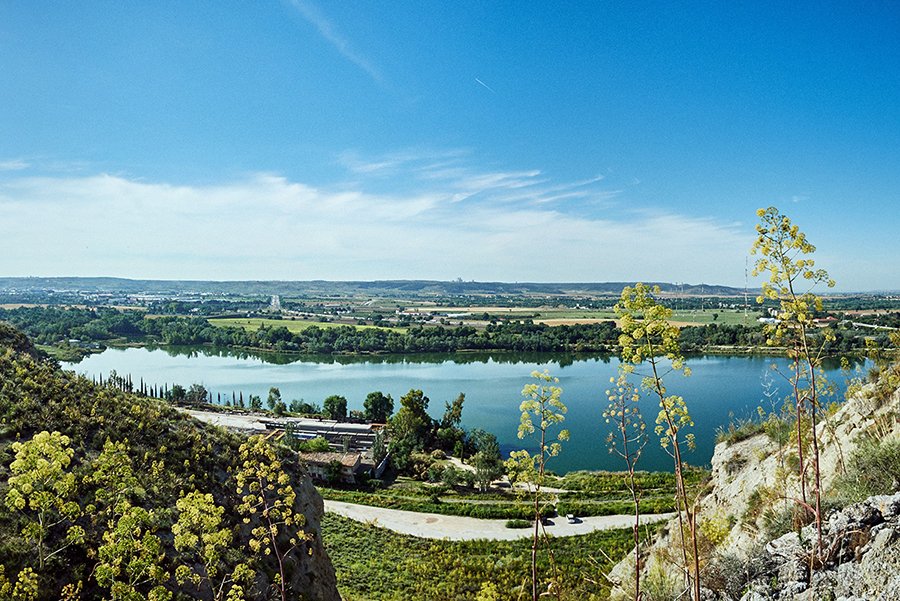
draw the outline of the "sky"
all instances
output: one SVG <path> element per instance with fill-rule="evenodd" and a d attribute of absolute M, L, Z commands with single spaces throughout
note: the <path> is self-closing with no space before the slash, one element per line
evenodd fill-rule
<path fill-rule="evenodd" d="M 422 0 L 152 2 L 4 0 L 0 13 L 0 276 L 109 276 L 148 279 L 281 280 L 454 279 L 513 282 L 659 281 L 744 286 L 758 208 L 775 206 L 791 217 L 817 248 L 815 258 L 844 291 L 900 290 L 900 26 L 900 4 L 886 0 L 842 2 L 589 2 Z"/>

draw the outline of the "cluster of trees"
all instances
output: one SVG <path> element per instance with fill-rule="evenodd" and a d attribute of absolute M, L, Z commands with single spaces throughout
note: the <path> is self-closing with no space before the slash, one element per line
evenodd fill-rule
<path fill-rule="evenodd" d="M 112 340 L 153 341 L 168 345 L 211 345 L 314 354 L 349 353 L 396 353 L 451 352 L 466 350 L 553 351 L 604 351 L 614 345 L 617 334 L 613 322 L 595 324 L 554 327 L 526 322 L 499 322 L 481 330 L 469 326 L 453 327 L 414 327 L 404 332 L 377 328 L 359 329 L 349 326 L 322 328 L 315 326 L 293 333 L 283 326 L 265 326 L 254 332 L 235 327 L 224 328 L 211 325 L 205 318 L 168 316 L 145 320 L 144 313 L 106 308 L 89 309 L 81 308 L 35 307 L 0 310 L 0 320 L 7 320 L 41 344 L 54 344 L 71 340 L 107 343 Z"/>
<path fill-rule="evenodd" d="M 246 439 L 187 419 L 164 402 L 148 399 L 62 371 L 35 355 L 2 347 L 0 353 L 0 421 L 5 427 L 0 447 L 3 478 L 0 497 L 0 597 L 16 599 L 74 599 L 78 598 L 153 599 L 193 598 L 215 600 L 295 598 L 298 592 L 314 597 L 327 586 L 329 575 L 310 565 L 325 553 L 315 524 L 304 519 L 311 506 L 311 489 L 295 456 L 259 437 Z M 0 340 L 15 340 L 4 325 L 0 323 Z"/>
<path fill-rule="evenodd" d="M 434 457 L 450 453 L 460 458 L 467 457 L 474 470 L 472 482 L 485 491 L 492 481 L 503 474 L 502 458 L 496 436 L 481 429 L 474 429 L 468 432 L 460 426 L 465 397 L 462 392 L 451 402 L 445 402 L 445 411 L 440 419 L 432 419 L 427 412 L 430 400 L 421 390 L 413 389 L 400 398 L 400 408 L 389 420 L 390 441 L 388 448 L 393 466 L 400 471 L 425 479 L 429 478 L 428 470 L 432 467 Z M 441 477 L 446 472 L 451 486 L 466 481 L 467 477 L 445 469 Z M 435 479 L 436 472 L 432 471 L 430 478 Z"/>
<path fill-rule="evenodd" d="M 528 352 L 610 352 L 620 349 L 618 340 L 621 333 L 613 321 L 565 326 L 550 326 L 529 321 L 494 321 L 481 330 L 473 327 L 416 326 L 404 331 L 375 328 L 360 329 L 349 326 L 323 328 L 312 326 L 299 332 L 292 332 L 283 326 L 264 326 L 254 332 L 235 327 L 217 327 L 202 317 L 165 316 L 147 320 L 142 312 L 104 308 L 23 307 L 15 309 L 0 309 L 0 320 L 6 320 L 26 333 L 39 344 L 67 344 L 69 340 L 107 344 L 114 340 L 150 341 L 168 345 L 208 345 L 310 354 L 386 353 L 391 354 L 493 350 Z M 767 339 L 762 326 L 713 324 L 683 327 L 679 333 L 679 342 L 684 352 L 702 351 L 711 347 L 766 347 Z M 844 325 L 834 329 L 835 337 L 826 341 L 825 352 L 833 354 L 863 349 L 867 340 L 875 336 L 887 341 L 887 333 Z M 874 323 L 895 327 L 900 318 L 896 314 L 866 319 Z M 812 311 L 815 318 L 827 314 L 821 307 Z"/>

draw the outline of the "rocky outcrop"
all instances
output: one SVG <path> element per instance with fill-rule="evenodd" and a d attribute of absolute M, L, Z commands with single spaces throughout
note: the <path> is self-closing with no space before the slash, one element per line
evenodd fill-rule
<path fill-rule="evenodd" d="M 766 532 L 766 509 L 794 504 L 800 496 L 799 483 L 792 461 L 794 450 L 792 445 L 779 446 L 764 433 L 733 444 L 717 443 L 711 463 L 710 492 L 701 500 L 700 521 L 714 515 L 727 516 L 734 525 L 719 549 L 731 552 L 750 547 Z M 828 492 L 843 471 L 843 467 L 865 436 L 880 440 L 900 437 L 900 395 L 896 391 L 888 400 L 877 401 L 874 384 L 862 387 L 832 415 L 818 427 L 822 490 Z"/>
<path fill-rule="evenodd" d="M 301 504 L 300 508 L 305 518 L 305 530 L 316 535 L 310 545 L 311 553 L 303 557 L 295 557 L 295 569 L 291 574 L 290 591 L 302 592 L 302 599 L 326 601 L 341 601 L 338 591 L 335 571 L 321 538 L 321 520 L 324 513 L 324 501 L 313 485 L 309 477 L 303 477 L 300 487 L 294 487 Z"/>
<path fill-rule="evenodd" d="M 876 496 L 831 514 L 823 527 L 822 540 L 823 554 L 820 558 L 816 551 L 817 541 L 815 530 L 809 525 L 798 532 L 790 532 L 768 543 L 760 559 L 767 567 L 753 579 L 740 601 L 815 601 L 830 599 L 837 601 L 890 600 L 900 599 L 900 493 L 889 496 Z"/>
<path fill-rule="evenodd" d="M 780 530 L 776 520 L 790 514 L 800 495 L 792 448 L 780 446 L 764 433 L 735 443 L 718 443 L 711 462 L 711 478 L 706 494 L 699 500 L 700 531 L 728 531 L 714 540 L 707 540 L 706 573 L 710 587 L 703 592 L 706 599 L 753 601 L 784 600 L 809 601 L 824 599 L 855 601 L 866 599 L 900 599 L 900 494 L 872 498 L 829 515 L 823 526 L 824 557 L 813 552 L 817 538 L 811 526 L 779 536 L 786 530 L 793 530 L 789 520 L 772 541 L 769 533 Z M 830 491 L 842 471 L 843 467 L 864 438 L 879 440 L 900 438 L 900 390 L 886 395 L 878 383 L 861 386 L 818 430 L 823 491 Z M 646 553 L 645 574 L 663 575 L 678 588 L 684 589 L 678 550 L 678 524 L 673 520 Z M 629 556 L 615 568 L 610 577 L 622 583 L 617 597 L 615 589 L 612 599 L 627 599 L 627 582 L 633 578 L 633 562 Z"/>

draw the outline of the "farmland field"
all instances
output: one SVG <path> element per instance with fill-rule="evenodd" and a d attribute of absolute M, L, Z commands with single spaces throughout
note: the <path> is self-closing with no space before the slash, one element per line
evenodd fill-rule
<path fill-rule="evenodd" d="M 378 327 L 370 325 L 358 325 L 353 323 L 331 322 L 320 322 L 301 320 L 255 318 L 212 318 L 208 320 L 212 325 L 219 327 L 239 327 L 249 331 L 256 331 L 263 326 L 271 328 L 284 327 L 293 333 L 300 332 L 314 326 L 321 328 L 334 328 L 348 326 L 358 329 L 383 329 L 403 333 L 407 328 L 395 327 Z"/>

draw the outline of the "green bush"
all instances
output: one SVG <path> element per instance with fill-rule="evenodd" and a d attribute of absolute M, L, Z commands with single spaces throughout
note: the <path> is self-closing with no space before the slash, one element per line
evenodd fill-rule
<path fill-rule="evenodd" d="M 414 498 L 395 496 L 388 494 L 318 487 L 320 494 L 326 499 L 400 510 L 489 519 L 530 519 L 533 515 L 533 507 L 524 504 L 504 503 L 476 503 L 436 501 L 430 497 Z M 546 510 L 550 516 L 555 509 L 552 505 Z"/>
<path fill-rule="evenodd" d="M 510 519 L 505 524 L 506 528 L 515 529 L 523 529 L 532 527 L 532 522 L 528 520 L 522 519 Z"/>

